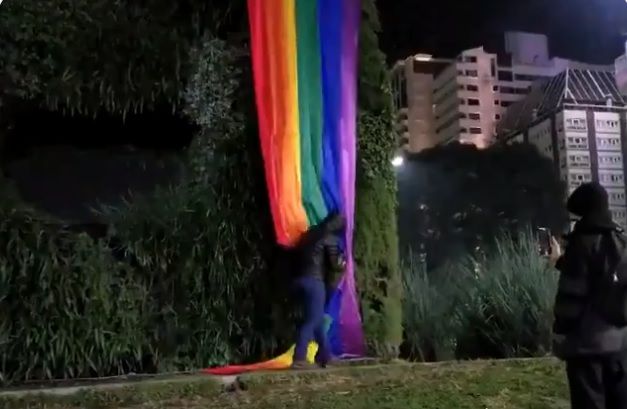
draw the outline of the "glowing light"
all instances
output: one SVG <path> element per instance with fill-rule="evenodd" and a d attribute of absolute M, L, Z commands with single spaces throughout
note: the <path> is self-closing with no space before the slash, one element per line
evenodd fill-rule
<path fill-rule="evenodd" d="M 399 155 L 398 155 L 394 157 L 391 162 L 394 167 L 399 167 L 403 165 L 404 161 L 404 160 L 403 156 Z"/>

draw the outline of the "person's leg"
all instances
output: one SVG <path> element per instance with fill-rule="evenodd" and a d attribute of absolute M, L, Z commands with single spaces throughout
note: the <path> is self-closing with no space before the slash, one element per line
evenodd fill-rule
<path fill-rule="evenodd" d="M 607 409 L 627 409 L 627 352 L 624 352 L 608 359 L 604 376 L 606 395 Z"/>
<path fill-rule="evenodd" d="M 294 363 L 302 363 L 306 361 L 306 356 L 308 345 L 314 338 L 314 332 L 317 326 L 316 296 L 315 291 L 315 279 L 312 277 L 303 277 L 298 279 L 297 284 L 299 291 L 299 296 L 303 311 L 303 321 L 298 330 L 297 340 L 293 359 Z"/>
<path fill-rule="evenodd" d="M 316 356 L 316 362 L 322 366 L 325 366 L 331 360 L 331 355 L 325 323 L 326 288 L 325 284 L 321 281 L 317 287 L 316 285 L 315 296 L 315 302 L 314 300 L 317 321 L 317 325 L 314 332 L 314 338 L 319 347 Z"/>
<path fill-rule="evenodd" d="M 602 360 L 593 358 L 575 358 L 567 361 L 567 373 L 569 384 L 572 409 L 606 409 L 605 404 L 605 392 L 603 382 L 603 377 Z"/>

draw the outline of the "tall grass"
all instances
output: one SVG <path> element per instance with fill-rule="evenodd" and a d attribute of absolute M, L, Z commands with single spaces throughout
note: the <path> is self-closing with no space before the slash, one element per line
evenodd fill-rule
<path fill-rule="evenodd" d="M 455 339 L 456 350 L 455 354 L 459 359 L 524 357 L 545 355 L 550 350 L 552 307 L 557 284 L 557 273 L 549 268 L 547 262 L 538 255 L 535 236 L 529 231 L 523 231 L 515 235 L 502 234 L 486 249 L 482 258 L 467 257 L 450 265 L 447 272 L 434 272 L 429 274 L 411 269 L 405 269 L 405 314 L 406 342 L 410 345 L 409 350 L 420 350 L 426 339 L 444 349 L 451 346 L 451 339 Z"/>
<path fill-rule="evenodd" d="M 452 297 L 456 297 L 455 288 L 448 281 L 448 271 L 445 267 L 437 274 L 429 275 L 426 268 L 426 261 L 418 255 L 411 254 L 403 266 L 403 287 L 404 291 L 403 312 L 404 341 L 402 351 L 409 359 L 423 361 L 433 361 L 444 360 L 452 357 L 456 348 L 457 336 L 460 330 L 460 322 L 454 314 L 454 305 Z"/>

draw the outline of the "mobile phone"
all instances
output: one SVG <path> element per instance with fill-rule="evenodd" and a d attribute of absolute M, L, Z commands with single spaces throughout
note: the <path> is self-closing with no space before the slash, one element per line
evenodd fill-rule
<path fill-rule="evenodd" d="M 537 229 L 538 245 L 539 251 L 542 256 L 547 256 L 551 254 L 551 234 L 549 229 L 544 227 L 538 227 Z"/>

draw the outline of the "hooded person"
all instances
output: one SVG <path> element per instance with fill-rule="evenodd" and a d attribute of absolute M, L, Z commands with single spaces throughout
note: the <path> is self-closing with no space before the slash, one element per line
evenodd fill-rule
<path fill-rule="evenodd" d="M 612 220 L 607 191 L 597 183 L 586 183 L 577 188 L 568 199 L 567 208 L 570 213 L 578 217 L 572 232 L 566 237 L 566 245 L 563 255 L 555 240 L 552 253 L 560 275 L 554 310 L 554 353 L 566 363 L 572 409 L 627 409 L 627 328 L 611 325 L 594 307 L 594 298 L 604 296 L 598 293 L 598 282 L 608 268 L 604 237 L 622 231 Z"/>
<path fill-rule="evenodd" d="M 344 258 L 339 245 L 340 238 L 345 228 L 345 219 L 337 213 L 332 213 L 319 224 L 311 228 L 301 236 L 294 250 L 296 275 L 293 284 L 294 290 L 303 311 L 303 321 L 298 330 L 297 342 L 295 347 L 293 368 L 301 369 L 309 366 L 306 360 L 307 345 L 312 341 L 316 341 L 319 347 L 315 362 L 322 367 L 326 367 L 332 358 L 327 337 L 324 318 L 327 296 L 336 285 L 337 277 L 344 267 Z"/>

